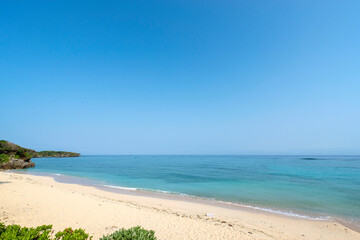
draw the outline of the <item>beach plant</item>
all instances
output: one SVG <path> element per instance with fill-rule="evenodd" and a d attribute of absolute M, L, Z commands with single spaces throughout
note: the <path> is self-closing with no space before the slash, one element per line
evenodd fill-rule
<path fill-rule="evenodd" d="M 0 222 L 0 237 L 4 231 L 5 231 L 6 227 L 3 223 Z"/>
<path fill-rule="evenodd" d="M 82 229 L 71 230 L 73 229 L 71 228 L 67 228 L 63 231 L 59 232 L 55 234 L 55 240 L 83 240 L 92 239 L 92 237 L 89 237 L 89 234 L 85 233 L 86 232 Z"/>
<path fill-rule="evenodd" d="M 156 240 L 155 233 L 154 231 L 150 230 L 151 231 L 141 228 L 141 226 L 137 226 L 129 229 L 125 229 L 123 228 L 109 235 L 101 237 L 100 240 Z"/>
<path fill-rule="evenodd" d="M 92 240 L 92 236 L 90 236 L 82 229 L 76 229 L 68 228 L 55 234 L 55 238 L 52 237 L 53 230 L 52 229 L 52 225 L 44 225 L 34 228 L 22 227 L 18 225 L 9 225 L 7 226 L 0 222 L 0 240 Z M 105 235 L 99 240 L 156 240 L 155 231 L 143 229 L 140 225 L 129 229 L 125 229 L 123 228 L 111 234 L 106 236 Z"/>
<path fill-rule="evenodd" d="M 90 240 L 92 239 L 84 230 L 80 229 L 73 230 L 70 228 L 66 228 L 66 229 L 55 234 L 55 239 L 50 235 L 53 233 L 52 229 L 52 225 L 44 225 L 34 228 L 21 227 L 18 225 L 10 225 L 6 226 L 0 222 L 0 240 Z"/>
<path fill-rule="evenodd" d="M 4 224 L 0 224 L 0 240 L 11 240 L 9 239 L 16 240 L 46 240 L 50 239 L 50 234 L 52 229 L 52 225 L 44 225 L 34 228 L 21 227 L 18 225 L 13 225 L 5 226 Z"/>

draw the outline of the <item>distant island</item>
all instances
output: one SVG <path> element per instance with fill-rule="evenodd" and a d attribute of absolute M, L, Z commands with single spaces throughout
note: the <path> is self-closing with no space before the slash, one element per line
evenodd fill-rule
<path fill-rule="evenodd" d="M 10 169 L 20 169 L 32 167 L 35 167 L 35 163 L 31 162 L 31 158 L 54 157 L 60 158 L 61 157 L 79 157 L 80 155 L 79 153 L 60 151 L 42 151 L 38 152 L 34 150 L 30 149 L 24 148 L 11 142 L 4 140 L 0 140 L 0 170 L 3 169 L 9 170 Z"/>

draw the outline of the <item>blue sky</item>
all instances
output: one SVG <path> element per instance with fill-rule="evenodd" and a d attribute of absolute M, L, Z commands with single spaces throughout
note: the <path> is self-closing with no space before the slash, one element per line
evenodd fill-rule
<path fill-rule="evenodd" d="M 0 101 L 1 105 L 0 138 L 37 150 L 67 150 L 90 154 L 360 154 L 360 1 L 131 1 L 0 1 Z"/>

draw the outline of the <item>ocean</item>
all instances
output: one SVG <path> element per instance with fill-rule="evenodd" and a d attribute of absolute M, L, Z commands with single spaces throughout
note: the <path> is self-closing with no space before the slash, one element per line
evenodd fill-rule
<path fill-rule="evenodd" d="M 127 156 L 123 155 L 111 156 L 107 155 L 101 156 L 88 155 L 75 158 L 35 158 L 36 167 L 19 171 L 30 174 L 61 175 L 81 178 L 89 184 L 100 185 L 115 188 L 119 188 L 143 191 L 157 192 L 165 194 L 209 199 L 266 211 L 306 218 L 318 219 L 337 218 L 360 226 L 360 156 L 205 156 L 167 155 Z"/>

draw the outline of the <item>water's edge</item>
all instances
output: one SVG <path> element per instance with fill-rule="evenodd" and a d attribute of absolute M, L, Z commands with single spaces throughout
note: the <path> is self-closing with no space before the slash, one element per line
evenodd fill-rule
<path fill-rule="evenodd" d="M 278 209 L 266 208 L 254 205 L 249 205 L 213 199 L 194 196 L 180 193 L 165 191 L 161 191 L 149 189 L 133 188 L 111 185 L 105 184 L 107 183 L 85 177 L 72 176 L 68 175 L 42 172 L 24 172 L 21 170 L 9 170 L 9 172 L 27 175 L 52 177 L 56 182 L 70 184 L 74 184 L 93 187 L 110 192 L 141 196 L 154 197 L 173 200 L 180 200 L 192 202 L 205 204 L 213 206 L 218 206 L 229 209 L 239 209 L 243 210 L 274 214 L 283 216 L 299 218 L 318 221 L 331 221 L 337 219 L 331 216 L 327 216 L 316 214 L 313 215 L 301 213 L 294 211 L 286 211 Z"/>
<path fill-rule="evenodd" d="M 41 176 L 49 177 L 53 178 L 56 182 L 68 184 L 74 184 L 83 186 L 94 187 L 101 190 L 109 192 L 123 194 L 156 198 L 171 200 L 185 201 L 188 202 L 208 205 L 227 209 L 263 213 L 285 217 L 317 221 L 323 221 L 336 222 L 348 228 L 360 233 L 360 226 L 351 222 L 349 222 L 345 219 L 332 216 L 327 216 L 316 214 L 312 215 L 305 213 L 301 213 L 294 211 L 286 211 L 278 209 L 266 208 L 254 205 L 250 205 L 231 202 L 223 201 L 215 199 L 206 198 L 188 195 L 186 194 L 146 189 L 133 188 L 109 185 L 103 182 L 85 177 L 71 176 L 62 174 L 39 172 L 24 172 L 21 170 L 9 170 L 6 172 L 9 172 L 26 175 Z"/>

